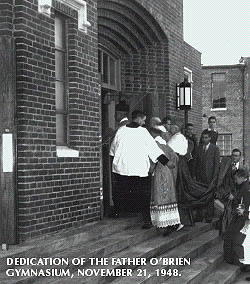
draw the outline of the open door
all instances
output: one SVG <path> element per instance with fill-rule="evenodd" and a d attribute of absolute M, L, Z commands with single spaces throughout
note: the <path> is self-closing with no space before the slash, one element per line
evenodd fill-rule
<path fill-rule="evenodd" d="M 116 105 L 115 99 L 116 93 L 106 89 L 102 89 L 102 127 L 103 137 L 102 144 L 103 166 L 103 190 L 104 212 L 105 216 L 109 215 L 111 207 L 113 206 L 112 193 L 112 170 L 111 159 L 109 153 L 110 145 L 114 136 L 116 130 L 115 113 L 115 103 Z"/>
<path fill-rule="evenodd" d="M 15 116 L 15 56 L 14 43 L 12 38 L 5 36 L 0 36 L 0 156 L 1 160 L 0 167 L 0 244 L 4 247 L 9 244 L 15 244 L 17 241 L 16 194 L 16 145 Z"/>

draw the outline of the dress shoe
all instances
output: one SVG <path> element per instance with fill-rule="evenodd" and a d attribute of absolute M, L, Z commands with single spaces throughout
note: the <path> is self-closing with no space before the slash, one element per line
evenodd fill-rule
<path fill-rule="evenodd" d="M 179 224 L 178 229 L 177 227 L 176 231 L 180 231 L 184 226 L 183 224 Z"/>
<path fill-rule="evenodd" d="M 110 217 L 115 218 L 119 218 L 120 216 L 121 215 L 117 212 L 112 212 L 114 213 L 110 214 Z"/>
<path fill-rule="evenodd" d="M 250 277 L 246 277 L 245 279 L 246 281 L 250 281 Z"/>
<path fill-rule="evenodd" d="M 142 227 L 142 229 L 149 229 L 153 227 L 152 223 L 144 223 Z"/>

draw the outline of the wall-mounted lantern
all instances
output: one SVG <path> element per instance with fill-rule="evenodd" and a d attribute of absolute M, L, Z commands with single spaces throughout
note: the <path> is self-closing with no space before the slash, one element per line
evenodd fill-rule
<path fill-rule="evenodd" d="M 192 87 L 190 82 L 185 78 L 183 82 L 179 84 L 176 85 L 177 92 L 176 103 L 177 109 L 184 110 L 190 110 L 192 106 Z"/>
<path fill-rule="evenodd" d="M 180 110 L 184 110 L 185 111 L 184 118 L 184 124 L 186 125 L 188 122 L 188 111 L 191 109 L 192 105 L 192 86 L 190 82 L 189 83 L 186 77 L 183 82 L 179 84 L 176 85 L 176 108 Z"/>

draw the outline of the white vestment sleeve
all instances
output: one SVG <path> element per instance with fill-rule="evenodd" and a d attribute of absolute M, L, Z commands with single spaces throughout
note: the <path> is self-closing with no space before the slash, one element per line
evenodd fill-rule
<path fill-rule="evenodd" d="M 154 139 L 146 129 L 145 130 L 145 142 L 148 153 L 149 158 L 155 163 L 157 162 L 157 158 L 164 153 L 159 147 Z"/>
<path fill-rule="evenodd" d="M 114 156 L 115 154 L 115 150 L 117 142 L 117 132 L 111 144 L 109 154 L 110 156 Z"/>

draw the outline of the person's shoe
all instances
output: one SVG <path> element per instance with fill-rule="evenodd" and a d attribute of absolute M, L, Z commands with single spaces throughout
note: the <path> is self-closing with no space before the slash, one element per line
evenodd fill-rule
<path fill-rule="evenodd" d="M 117 212 L 112 212 L 110 215 L 110 217 L 115 218 L 119 218 L 120 216 L 121 215 Z"/>
<path fill-rule="evenodd" d="M 183 224 L 179 224 L 178 229 L 177 227 L 176 231 L 180 231 L 184 226 Z"/>
<path fill-rule="evenodd" d="M 142 227 L 142 229 L 149 229 L 153 227 L 152 223 L 144 223 Z"/>
<path fill-rule="evenodd" d="M 250 281 L 250 277 L 246 277 L 245 279 L 246 281 Z"/>
<path fill-rule="evenodd" d="M 208 223 L 212 223 L 212 220 L 208 219 L 206 219 L 205 222 Z"/>

